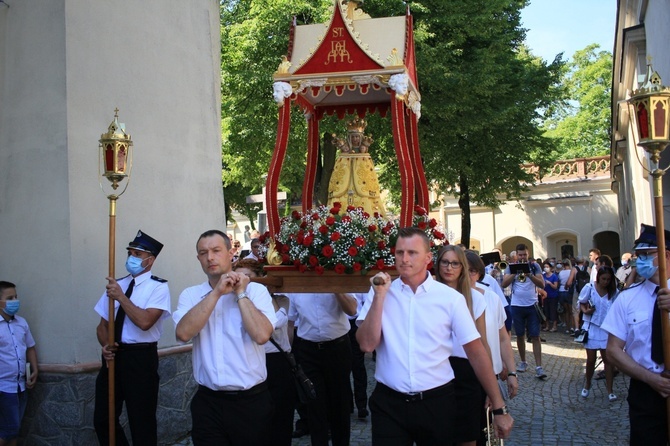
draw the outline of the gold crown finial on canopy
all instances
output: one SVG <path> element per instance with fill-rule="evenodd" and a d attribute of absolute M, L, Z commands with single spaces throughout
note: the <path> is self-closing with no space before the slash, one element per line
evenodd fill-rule
<path fill-rule="evenodd" d="M 347 122 L 347 126 L 348 132 L 353 133 L 351 132 L 362 133 L 364 132 L 366 127 L 367 127 L 367 122 L 363 119 L 357 117 L 353 120 Z"/>

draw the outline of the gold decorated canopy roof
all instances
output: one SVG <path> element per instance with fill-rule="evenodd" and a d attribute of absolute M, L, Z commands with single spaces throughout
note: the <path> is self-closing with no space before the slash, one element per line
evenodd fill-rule
<path fill-rule="evenodd" d="M 274 75 L 275 82 L 288 82 L 302 104 L 317 108 L 338 108 L 355 105 L 389 104 L 390 96 L 388 90 L 390 77 L 405 74 L 409 80 L 406 93 L 398 95 L 405 100 L 412 94 L 414 102 L 420 100 L 417 84 L 411 15 L 393 17 L 371 18 L 360 9 L 358 3 L 353 1 L 346 3 L 342 0 L 333 0 L 331 20 L 327 23 L 292 26 L 288 54 L 280 64 Z"/>

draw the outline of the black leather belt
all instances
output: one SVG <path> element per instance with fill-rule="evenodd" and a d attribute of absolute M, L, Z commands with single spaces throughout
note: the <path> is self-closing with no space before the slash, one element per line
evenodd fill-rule
<path fill-rule="evenodd" d="M 421 401 L 426 399 L 444 395 L 453 392 L 453 380 L 448 383 L 425 391 L 405 393 L 397 391 L 387 386 L 380 382 L 378 382 L 376 388 L 388 394 L 402 399 L 409 403 L 412 402 Z"/>
<path fill-rule="evenodd" d="M 152 349 L 156 349 L 157 347 L 157 342 L 151 342 L 149 343 L 132 343 L 134 344 L 119 343 L 118 346 L 119 350 L 137 350 Z"/>
<path fill-rule="evenodd" d="M 203 385 L 199 385 L 199 390 L 208 395 L 221 398 L 237 398 L 250 396 L 255 395 L 267 390 L 268 388 L 267 382 L 265 381 L 251 388 L 243 390 L 228 391 L 226 390 L 213 390 Z"/>
<path fill-rule="evenodd" d="M 317 342 L 309 341 L 301 338 L 301 346 L 305 346 L 316 349 L 321 350 L 326 349 L 345 341 L 348 340 L 348 335 L 347 334 L 335 339 L 327 341 Z"/>

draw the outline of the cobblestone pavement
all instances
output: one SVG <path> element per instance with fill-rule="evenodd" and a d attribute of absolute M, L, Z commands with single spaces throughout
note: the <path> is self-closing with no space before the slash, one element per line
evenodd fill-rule
<path fill-rule="evenodd" d="M 574 342 L 572 337 L 561 332 L 555 333 L 542 332 L 542 337 L 548 341 L 542 344 L 542 355 L 543 365 L 548 378 L 542 381 L 534 377 L 534 364 L 531 344 L 527 344 L 528 372 L 519 374 L 520 394 L 507 403 L 515 420 L 512 436 L 504 444 L 508 446 L 531 446 L 614 445 L 627 445 L 629 432 L 628 411 L 626 400 L 629 379 L 620 374 L 614 380 L 614 392 L 618 397 L 617 401 L 609 403 L 604 380 L 594 380 L 589 398 L 584 399 L 579 394 L 584 384 L 585 352 L 581 345 Z M 359 420 L 353 413 L 351 425 L 351 446 L 371 445 L 370 420 Z M 374 363 L 370 355 L 365 355 L 369 376 L 368 393 L 374 388 Z M 309 435 L 293 441 L 293 446 L 306 446 L 310 444 Z M 174 446 L 188 446 L 192 444 L 188 437 Z M 518 360 L 516 352 L 516 339 L 512 343 Z"/>

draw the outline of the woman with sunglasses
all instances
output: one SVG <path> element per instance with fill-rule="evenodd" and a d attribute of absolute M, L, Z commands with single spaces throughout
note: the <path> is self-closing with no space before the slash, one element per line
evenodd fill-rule
<path fill-rule="evenodd" d="M 455 421 L 456 430 L 455 441 L 457 445 L 475 445 L 483 428 L 480 418 L 481 409 L 484 405 L 485 399 L 485 394 L 473 369 L 468 360 L 464 350 L 458 342 L 454 342 L 450 363 L 454 372 L 455 394 L 456 401 L 459 408 L 458 415 Z M 448 245 L 442 247 L 438 253 L 435 274 L 438 281 L 443 283 L 459 292 L 465 300 L 472 316 L 482 341 L 490 356 L 490 351 L 486 336 L 485 314 L 486 304 L 484 296 L 478 291 L 473 289 L 468 272 L 468 263 L 463 249 L 455 245 Z"/>
<path fill-rule="evenodd" d="M 613 369 L 608 360 L 606 352 L 608 333 L 600 328 L 618 292 L 616 287 L 615 274 L 613 268 L 609 266 L 603 266 L 598 269 L 595 283 L 586 285 L 580 293 L 579 300 L 580 308 L 584 315 L 584 320 L 582 328 L 588 331 L 588 337 L 585 346 L 587 356 L 585 380 L 585 385 L 581 392 L 582 398 L 587 398 L 590 392 L 592 378 L 595 370 L 596 356 L 598 349 L 604 364 L 608 397 L 610 402 L 617 400 L 617 396 L 613 392 Z"/>

